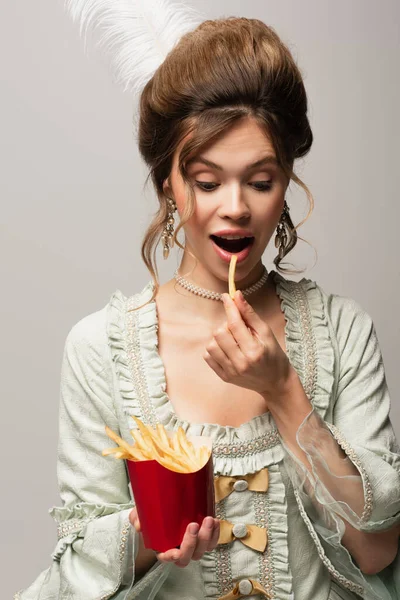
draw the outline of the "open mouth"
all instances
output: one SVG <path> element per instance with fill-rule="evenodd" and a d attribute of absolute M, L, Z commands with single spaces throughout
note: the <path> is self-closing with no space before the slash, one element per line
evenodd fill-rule
<path fill-rule="evenodd" d="M 231 253 L 236 253 L 240 252 L 250 245 L 254 242 L 254 237 L 246 237 L 239 239 L 227 239 L 214 235 L 210 235 L 211 239 L 220 247 L 225 250 Z"/>

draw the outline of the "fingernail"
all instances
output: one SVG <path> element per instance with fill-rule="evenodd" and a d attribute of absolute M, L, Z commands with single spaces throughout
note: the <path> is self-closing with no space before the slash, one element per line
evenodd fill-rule
<path fill-rule="evenodd" d="M 197 523 L 191 523 L 189 526 L 189 532 L 192 534 L 197 534 L 199 530 L 199 524 Z"/>
<path fill-rule="evenodd" d="M 211 517 L 206 517 L 205 522 L 205 526 L 210 529 L 213 528 L 214 524 L 214 519 Z"/>

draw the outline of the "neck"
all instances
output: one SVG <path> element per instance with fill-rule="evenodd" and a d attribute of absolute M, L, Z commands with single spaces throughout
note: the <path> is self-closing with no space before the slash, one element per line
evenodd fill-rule
<path fill-rule="evenodd" d="M 198 323 L 204 323 L 212 327 L 217 326 L 226 320 L 226 314 L 223 304 L 220 300 L 214 300 L 202 297 L 184 288 L 173 278 L 159 289 L 158 299 L 168 310 L 169 314 L 178 314 L 180 322 L 189 324 Z M 222 265 L 220 277 L 206 269 L 203 264 L 199 262 L 195 263 L 191 256 L 185 255 L 178 269 L 179 275 L 183 277 L 188 281 L 202 288 L 220 293 L 228 293 L 228 275 L 229 265 Z M 240 279 L 239 265 L 237 265 L 235 283 L 236 289 L 242 290 L 252 285 L 258 281 L 264 272 L 264 267 L 261 260 Z M 260 289 L 245 297 L 258 313 L 263 305 L 265 308 L 267 281 Z"/>

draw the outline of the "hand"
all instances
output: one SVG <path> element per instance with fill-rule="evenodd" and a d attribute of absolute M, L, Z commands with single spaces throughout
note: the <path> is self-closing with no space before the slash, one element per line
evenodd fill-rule
<path fill-rule="evenodd" d="M 206 352 L 203 358 L 222 380 L 244 388 L 253 390 L 268 398 L 273 399 L 285 393 L 292 376 L 295 372 L 287 356 L 280 346 L 271 329 L 259 316 L 245 299 L 238 289 L 233 299 L 226 293 L 222 294 L 228 322 L 213 333 L 213 338 L 206 348 Z"/>
<path fill-rule="evenodd" d="M 161 553 L 155 553 L 158 560 L 162 562 L 174 562 L 177 567 L 186 567 L 192 560 L 196 561 L 202 558 L 203 554 L 212 550 L 217 546 L 220 532 L 220 525 L 219 520 L 210 516 L 204 517 L 200 530 L 198 524 L 193 522 L 188 525 L 179 548 L 174 548 Z M 137 513 L 136 508 L 133 508 L 129 515 L 129 520 L 138 532 L 141 532 L 140 522 Z M 193 525 L 198 530 L 195 534 L 191 529 Z"/>

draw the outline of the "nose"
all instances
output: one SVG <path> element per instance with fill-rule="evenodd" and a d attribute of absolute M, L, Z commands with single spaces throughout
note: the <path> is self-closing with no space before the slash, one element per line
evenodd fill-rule
<path fill-rule="evenodd" d="M 230 218 L 233 220 L 247 220 L 250 216 L 250 212 L 248 204 L 245 198 L 245 195 L 240 188 L 240 186 L 232 185 L 232 187 L 226 189 L 221 203 L 220 212 L 221 218 Z"/>

